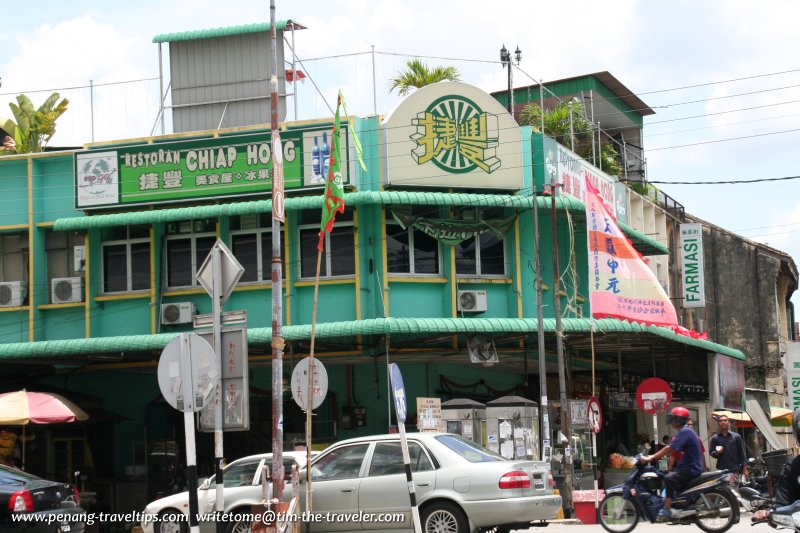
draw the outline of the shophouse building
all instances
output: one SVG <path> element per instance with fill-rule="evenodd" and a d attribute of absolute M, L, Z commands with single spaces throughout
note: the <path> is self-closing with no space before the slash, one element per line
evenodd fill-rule
<path fill-rule="evenodd" d="M 519 125 L 495 98 L 466 83 L 441 83 L 415 91 L 385 117 L 352 118 L 341 125 L 346 209 L 325 239 L 316 326 L 316 356 L 326 365 L 330 391 L 314 417 L 314 442 L 320 445 L 352 436 L 387 432 L 393 424 L 387 378 L 388 362 L 401 365 L 413 420 L 416 398 L 469 398 L 483 403 L 514 394 L 539 402 L 538 357 L 545 358 L 554 457 L 562 452 L 558 431 L 574 436 L 573 463 L 589 487 L 592 473 L 585 405 L 592 394 L 600 398 L 606 414 L 599 440 L 601 465 L 610 451 L 635 451 L 640 433 L 652 433 L 653 421 L 636 408 L 635 389 L 645 377 L 659 376 L 672 384 L 674 401 L 688 405 L 701 420 L 720 403 L 714 377 L 720 367 L 732 370 L 742 397 L 747 351 L 664 328 L 611 319 L 591 320 L 588 300 L 588 263 L 582 179 L 589 175 L 645 260 L 670 262 L 670 223 L 664 210 L 546 136 Z M 271 449 L 271 165 L 270 133 L 263 123 L 89 144 L 82 149 L 0 157 L 0 231 L 2 254 L 0 325 L 3 389 L 24 387 L 53 389 L 85 406 L 91 418 L 84 424 L 31 428 L 37 444 L 29 449 L 29 469 L 50 477 L 70 479 L 75 471 L 90 472 L 86 482 L 98 495 L 100 509 L 136 509 L 174 484 L 180 464 L 183 417 L 163 400 L 155 375 L 161 350 L 180 333 L 194 330 L 197 317 L 212 312 L 211 302 L 195 275 L 219 238 L 246 270 L 223 310 L 246 312 L 249 423 L 246 430 L 226 433 L 225 452 L 228 459 Z M 305 415 L 292 401 L 288 385 L 294 365 L 309 353 L 322 189 L 333 119 L 280 124 L 287 195 L 282 236 L 284 279 L 284 435 L 287 446 L 304 438 Z M 566 387 L 572 425 L 561 427 L 556 336 L 564 339 Z M 180 42 L 238 38 L 242 29 L 173 35 Z M 536 285 L 537 248 L 541 265 L 544 353 L 539 354 Z M 212 439 L 204 433 L 198 441 L 201 470 L 211 471 Z M 673 298 L 676 293 L 667 266 L 654 269 Z M 366 171 L 355 164 L 354 134 L 363 146 Z M 520 452 L 539 458 L 541 439 L 534 438 Z M 560 299 L 563 331 L 557 331 L 553 298 Z M 483 433 L 483 444 L 516 454 L 519 448 L 500 446 Z M 552 178 L 561 183 L 557 196 L 542 194 Z M 554 254 L 560 258 L 558 295 L 554 291 Z M 538 210 L 539 242 L 535 242 L 533 204 Z"/>

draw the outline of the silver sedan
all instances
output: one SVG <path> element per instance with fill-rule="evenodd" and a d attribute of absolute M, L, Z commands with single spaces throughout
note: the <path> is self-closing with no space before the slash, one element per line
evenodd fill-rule
<path fill-rule="evenodd" d="M 554 494 L 552 477 L 544 462 L 509 460 L 457 435 L 441 433 L 412 433 L 407 436 L 414 491 L 424 533 L 471 533 L 485 531 L 505 532 L 519 528 L 527 528 L 534 522 L 553 519 L 561 506 L 561 496 Z M 312 512 L 311 531 L 407 531 L 413 527 L 409 494 L 399 434 L 389 434 L 351 439 L 334 444 L 312 460 Z M 301 471 L 301 480 L 305 480 L 306 472 Z M 305 498 L 305 491 L 301 489 L 301 499 Z"/>

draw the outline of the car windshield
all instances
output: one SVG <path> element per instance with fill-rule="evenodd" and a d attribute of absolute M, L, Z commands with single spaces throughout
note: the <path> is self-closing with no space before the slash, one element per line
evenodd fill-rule
<path fill-rule="evenodd" d="M 434 438 L 440 442 L 460 456 L 472 463 L 486 462 L 505 461 L 507 460 L 498 454 L 487 449 L 471 441 L 455 435 L 441 435 Z"/>

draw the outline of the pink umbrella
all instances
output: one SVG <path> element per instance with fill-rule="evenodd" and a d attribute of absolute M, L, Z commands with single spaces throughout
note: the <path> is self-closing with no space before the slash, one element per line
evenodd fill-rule
<path fill-rule="evenodd" d="M 24 471 L 25 465 L 25 425 L 32 424 L 64 423 L 87 420 L 89 415 L 72 402 L 57 394 L 36 392 L 31 392 L 24 390 L 0 394 L 0 425 L 21 425 L 23 429 L 22 459 Z"/>

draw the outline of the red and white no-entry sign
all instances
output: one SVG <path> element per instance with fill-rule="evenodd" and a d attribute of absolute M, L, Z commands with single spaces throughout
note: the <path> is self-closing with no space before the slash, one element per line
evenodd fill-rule
<path fill-rule="evenodd" d="M 588 401 L 587 414 L 590 428 L 593 433 L 599 433 L 602 426 L 602 413 L 599 400 L 595 397 L 591 397 Z"/>
<path fill-rule="evenodd" d="M 637 403 L 639 407 L 646 412 L 654 415 L 667 409 L 672 399 L 672 392 L 668 383 L 660 378 L 648 378 L 641 382 L 637 389 L 636 396 Z"/>

